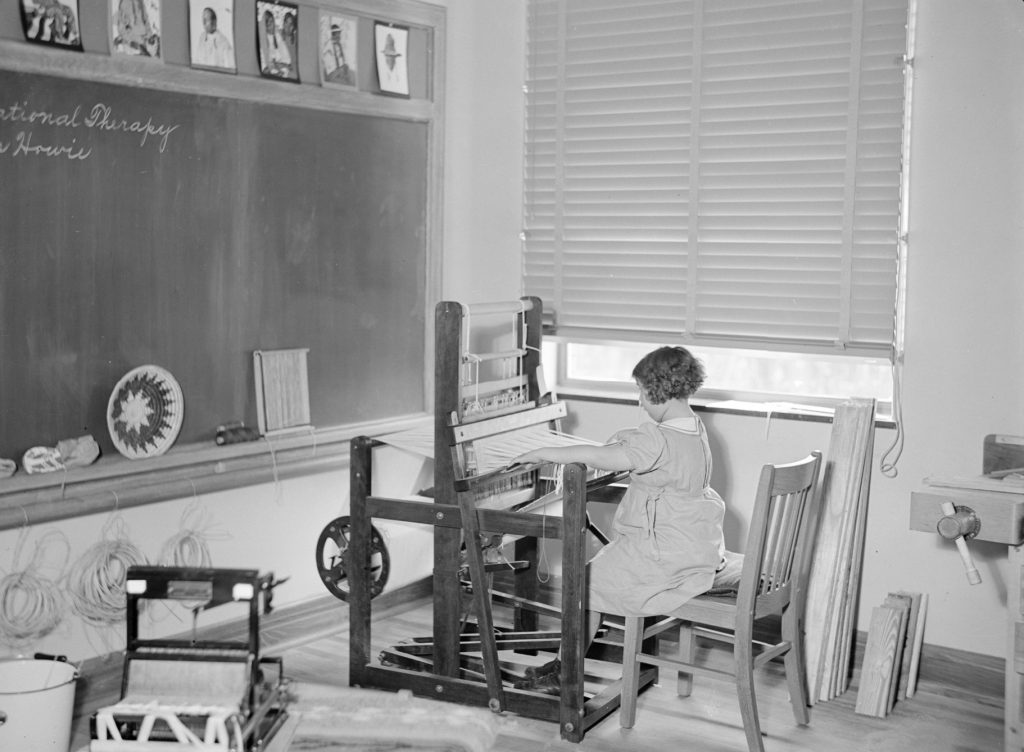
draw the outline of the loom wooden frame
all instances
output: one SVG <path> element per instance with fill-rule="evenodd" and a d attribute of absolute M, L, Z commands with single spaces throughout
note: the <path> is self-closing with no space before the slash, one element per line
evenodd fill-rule
<path fill-rule="evenodd" d="M 385 498 L 372 495 L 372 449 L 383 443 L 368 437 L 353 438 L 350 451 L 350 544 L 345 553 L 350 585 L 350 634 L 349 683 L 354 686 L 412 690 L 417 695 L 506 711 L 558 723 L 562 739 L 581 742 L 587 729 L 619 707 L 622 680 L 609 683 L 588 699 L 584 692 L 587 538 L 590 527 L 586 509 L 587 501 L 618 501 L 618 494 L 610 488 L 618 474 L 588 481 L 586 465 L 573 462 L 562 469 L 562 515 L 476 508 L 474 501 L 480 490 L 507 473 L 487 474 L 474 483 L 463 478 L 452 450 L 458 441 L 449 417 L 458 413 L 463 311 L 458 303 L 442 301 L 435 311 L 435 485 L 434 502 Z M 421 669 L 371 663 L 371 627 L 370 534 L 374 517 L 433 525 L 434 537 L 432 662 L 420 664 Z M 491 606 L 496 602 L 514 606 L 514 630 L 512 647 L 561 648 L 561 694 L 553 696 L 513 688 L 503 683 Z M 466 553 L 479 634 L 466 637 L 459 623 L 464 604 L 459 575 L 461 542 L 477 541 L 482 532 L 516 535 L 515 558 L 529 565 L 513 575 L 513 593 L 510 597 L 489 590 L 480 546 L 466 544 Z M 540 585 L 535 575 L 539 539 L 560 539 L 563 546 L 561 608 L 556 611 L 538 602 Z M 538 399 L 537 368 L 540 362 L 540 299 L 524 299 L 525 340 L 518 343 L 525 352 L 522 372 L 528 376 L 530 399 Z M 539 612 L 556 614 L 562 622 L 557 640 L 537 635 Z M 639 680 L 644 687 L 655 680 L 657 669 L 646 669 Z"/>

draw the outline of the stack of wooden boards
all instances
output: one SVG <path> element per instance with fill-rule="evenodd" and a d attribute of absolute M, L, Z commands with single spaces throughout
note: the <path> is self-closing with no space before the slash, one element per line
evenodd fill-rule
<path fill-rule="evenodd" d="M 899 591 L 888 594 L 883 604 L 873 609 L 861 672 L 855 710 L 858 714 L 880 717 L 888 715 L 897 700 L 912 697 L 915 692 L 927 602 L 927 594 Z"/>
<path fill-rule="evenodd" d="M 861 398 L 844 401 L 835 408 L 829 447 L 822 476 L 820 522 L 808 582 L 805 617 L 807 678 L 811 703 L 833 699 L 848 689 L 857 600 L 860 585 L 868 496 L 873 458 L 875 399 Z"/>

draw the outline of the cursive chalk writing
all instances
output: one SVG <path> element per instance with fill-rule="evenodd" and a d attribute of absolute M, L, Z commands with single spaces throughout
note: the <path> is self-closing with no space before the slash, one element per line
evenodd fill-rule
<path fill-rule="evenodd" d="M 155 124 L 151 117 L 145 122 L 138 120 L 134 121 L 114 117 L 112 109 L 103 103 L 97 103 L 92 108 L 89 113 L 84 119 L 84 123 L 87 127 L 105 130 L 120 131 L 132 133 L 141 133 L 140 146 L 144 146 L 149 136 L 160 137 L 159 152 L 164 152 L 170 135 L 180 126 L 176 125 Z"/>
<path fill-rule="evenodd" d="M 143 147 L 150 141 L 155 141 L 161 154 L 166 150 L 170 136 L 180 127 L 180 125 L 155 122 L 152 117 L 133 119 L 116 115 L 112 107 L 102 102 L 95 103 L 87 109 L 82 104 L 63 111 L 53 111 L 42 109 L 34 109 L 27 100 L 0 106 L 0 124 L 5 123 L 27 126 L 45 126 L 74 129 L 85 128 L 111 132 L 119 132 L 139 135 L 139 146 Z"/>
<path fill-rule="evenodd" d="M 91 149 L 84 149 L 76 146 L 77 140 L 72 138 L 72 145 L 37 144 L 33 142 L 32 133 L 23 131 L 16 134 L 12 157 L 27 156 L 64 157 L 71 160 L 85 160 L 91 155 Z M 0 153 L 6 152 L 5 147 Z"/>
<path fill-rule="evenodd" d="M 16 123 L 23 123 L 33 125 L 48 125 L 58 127 L 68 127 L 75 128 L 80 126 L 79 118 L 81 107 L 77 105 L 71 113 L 55 113 L 43 110 L 31 110 L 27 101 L 0 107 L 0 121 Z"/>

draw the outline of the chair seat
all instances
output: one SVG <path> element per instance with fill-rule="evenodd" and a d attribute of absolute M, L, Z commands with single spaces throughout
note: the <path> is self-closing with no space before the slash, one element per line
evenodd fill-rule
<path fill-rule="evenodd" d="M 687 622 L 693 622 L 721 629 L 732 629 L 736 619 L 736 596 L 714 596 L 702 595 L 694 598 L 678 609 L 666 615 Z"/>
<path fill-rule="evenodd" d="M 664 615 L 691 621 L 697 621 L 719 627 L 730 627 L 735 619 L 736 598 L 739 587 L 744 558 L 742 554 L 726 551 L 724 557 L 724 566 L 716 574 L 711 588 L 705 593 L 695 597 L 678 609 Z"/>
<path fill-rule="evenodd" d="M 726 550 L 724 556 L 724 565 L 715 575 L 712 586 L 705 595 L 735 595 L 739 589 L 744 560 L 744 555 Z"/>

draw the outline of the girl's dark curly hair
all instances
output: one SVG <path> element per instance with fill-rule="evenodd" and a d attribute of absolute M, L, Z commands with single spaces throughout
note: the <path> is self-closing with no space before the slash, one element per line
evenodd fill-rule
<path fill-rule="evenodd" d="M 683 347 L 671 347 L 665 346 L 650 352 L 637 363 L 632 372 L 632 376 L 645 391 L 651 403 L 660 404 L 674 398 L 687 399 L 697 391 L 705 380 L 705 372 L 702 363 Z"/>

